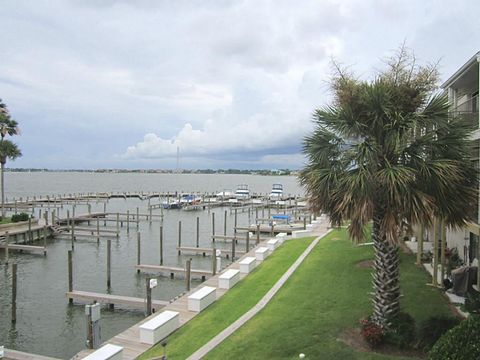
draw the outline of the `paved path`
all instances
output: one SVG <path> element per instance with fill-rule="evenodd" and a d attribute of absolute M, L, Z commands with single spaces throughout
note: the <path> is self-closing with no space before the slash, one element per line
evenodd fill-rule
<path fill-rule="evenodd" d="M 187 360 L 196 360 L 201 359 L 213 349 L 217 346 L 254 316 L 268 304 L 273 297 L 280 289 L 300 265 L 318 243 L 320 239 L 330 232 L 330 230 L 324 232 L 313 241 L 309 246 L 288 270 L 284 274 L 277 282 L 257 304 L 237 320 L 225 329 L 203 346 L 190 356 Z"/>

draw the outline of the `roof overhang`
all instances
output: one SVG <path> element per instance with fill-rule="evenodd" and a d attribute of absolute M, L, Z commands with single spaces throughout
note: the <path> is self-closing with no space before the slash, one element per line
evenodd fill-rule
<path fill-rule="evenodd" d="M 460 78 L 462 77 L 462 75 L 471 70 L 472 67 L 476 65 L 480 62 L 480 51 L 474 55 L 460 68 L 448 79 L 440 86 L 443 90 L 449 87 L 454 83 Z"/>

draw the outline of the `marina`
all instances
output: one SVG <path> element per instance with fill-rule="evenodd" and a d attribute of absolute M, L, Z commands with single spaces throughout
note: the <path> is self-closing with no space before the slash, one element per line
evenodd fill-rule
<path fill-rule="evenodd" d="M 294 178 L 281 178 L 293 181 L 289 187 L 292 191 L 291 206 L 280 206 L 268 199 L 268 191 L 274 181 L 266 177 L 244 176 L 226 176 L 227 182 L 218 185 L 217 189 L 209 188 L 211 176 L 205 183 L 205 189 L 195 188 L 203 176 L 190 176 L 193 190 L 209 204 L 194 211 L 170 210 L 153 206 L 164 201 L 164 195 L 175 199 L 175 187 L 170 187 L 163 191 L 135 191 L 126 187 L 124 191 L 108 191 L 100 186 L 96 192 L 90 189 L 70 194 L 71 188 L 48 191 L 49 181 L 41 181 L 47 185 L 44 194 L 17 190 L 25 179 L 14 173 L 7 173 L 7 177 L 15 176 L 14 186 L 7 192 L 9 214 L 26 212 L 33 217 L 29 228 L 28 222 L 21 225 L 21 230 L 9 237 L 9 259 L 7 265 L 4 250 L 0 250 L 0 262 L 5 267 L 0 284 L 0 307 L 3 315 L 12 313 L 12 275 L 11 264 L 17 263 L 16 306 L 16 322 L 10 325 L 9 321 L 1 322 L 0 332 L 6 348 L 57 358 L 67 358 L 85 348 L 85 321 L 83 304 L 97 302 L 102 304 L 102 341 L 106 340 L 144 318 L 146 299 L 145 280 L 156 277 L 160 285 L 152 291 L 152 308 L 158 310 L 182 295 L 188 287 L 194 288 L 243 256 L 257 244 L 266 240 L 271 233 L 256 234 L 257 228 L 264 229 L 259 220 L 278 213 L 296 215 L 297 227 L 303 228 L 304 207 L 301 203 L 301 191 Z M 253 198 L 230 203 L 224 199 L 217 205 L 213 200 L 220 189 L 234 187 L 236 183 L 244 183 L 246 179 L 263 184 Z M 90 174 L 98 184 L 102 184 L 101 178 L 111 178 L 110 186 L 118 185 L 117 178 L 111 174 Z M 218 253 L 222 259 L 219 268 L 214 267 L 212 253 Z M 70 250 L 72 256 L 71 281 L 69 280 L 67 254 Z M 159 177 L 167 183 L 171 176 L 152 176 L 157 187 Z M 71 174 L 44 173 L 45 177 L 58 176 L 69 178 Z M 5 246 L 5 241 L 0 228 L 0 246 Z M 150 177 L 138 174 L 148 185 Z M 83 182 L 77 182 L 76 189 L 85 186 Z M 35 188 L 33 179 L 40 174 L 33 174 L 31 189 Z M 61 337 L 61 344 L 51 341 Z M 89 177 L 81 172 L 78 177 Z M 95 181 L 91 179 L 84 182 L 90 184 Z M 125 174 L 115 174 L 121 178 Z M 187 270 L 187 262 L 192 264 Z M 255 226 L 257 214 L 259 221 Z"/>

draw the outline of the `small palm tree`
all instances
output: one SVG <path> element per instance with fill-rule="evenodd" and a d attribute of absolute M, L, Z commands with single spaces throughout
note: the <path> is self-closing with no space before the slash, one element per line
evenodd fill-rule
<path fill-rule="evenodd" d="M 13 119 L 11 117 L 7 107 L 5 103 L 0 98 L 0 136 L 2 141 L 4 139 L 6 135 L 10 135 L 11 136 L 19 134 L 18 123 Z"/>
<path fill-rule="evenodd" d="M 403 228 L 418 223 L 430 224 L 435 216 L 441 217 L 449 226 L 460 226 L 472 219 L 474 206 L 477 200 L 477 172 L 469 158 L 473 143 L 468 139 L 471 129 L 465 120 L 450 117 L 448 99 L 442 95 L 431 96 L 438 76 L 434 66 L 417 67 L 404 48 L 389 62 L 390 68 L 370 82 L 360 81 L 340 70 L 333 80 L 334 104 L 314 112 L 315 131 L 304 140 L 304 149 L 308 162 L 300 175 L 301 182 L 305 185 L 312 210 L 329 214 L 333 225 L 338 226 L 348 219 L 350 236 L 357 241 L 363 239 L 367 224 L 373 220 L 372 235 L 375 254 L 373 274 L 373 320 L 384 327 L 388 327 L 391 319 L 398 314 L 400 307 L 399 267 L 398 246 Z"/>

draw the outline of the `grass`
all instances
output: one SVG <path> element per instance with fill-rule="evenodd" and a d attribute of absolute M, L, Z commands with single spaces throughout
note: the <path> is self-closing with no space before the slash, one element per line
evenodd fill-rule
<path fill-rule="evenodd" d="M 169 360 L 184 359 L 198 349 L 225 328 L 236 320 L 258 302 L 278 280 L 308 246 L 314 238 L 305 238 L 287 242 L 266 259 L 258 268 L 207 309 L 198 315 L 172 335 L 168 340 L 167 352 Z M 146 359 L 161 355 L 163 351 L 160 344 L 142 355 L 141 359 Z"/>
<path fill-rule="evenodd" d="M 368 315 L 371 311 L 370 295 L 371 285 L 370 269 L 356 267 L 357 262 L 373 258 L 372 247 L 355 247 L 349 241 L 344 229 L 330 234 L 327 238 L 323 239 L 272 300 L 261 312 L 206 356 L 206 359 L 298 359 L 299 353 L 306 353 L 306 359 L 407 359 L 390 355 L 357 351 L 337 339 L 346 331 L 358 325 L 358 320 Z M 448 305 L 438 290 L 425 286 L 428 280 L 427 274 L 414 265 L 414 256 L 400 253 L 401 260 L 402 309 L 412 315 L 418 323 L 432 315 L 451 315 Z"/>
<path fill-rule="evenodd" d="M 7 217 L 0 220 L 0 225 L 12 223 L 12 222 L 10 217 Z"/>

